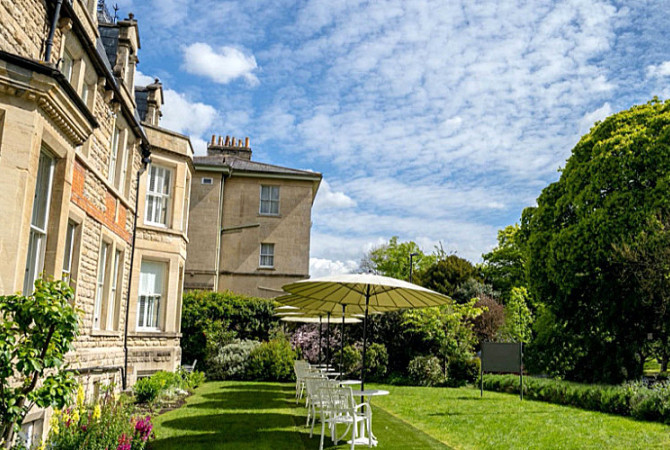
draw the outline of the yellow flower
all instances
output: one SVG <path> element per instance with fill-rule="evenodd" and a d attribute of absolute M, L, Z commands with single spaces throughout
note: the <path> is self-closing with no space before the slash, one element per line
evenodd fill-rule
<path fill-rule="evenodd" d="M 75 409 L 71 417 L 74 424 L 78 424 L 80 419 L 79 411 L 76 409 Z"/>
<path fill-rule="evenodd" d="M 51 430 L 54 435 L 58 435 L 59 433 L 59 423 L 60 422 L 56 421 L 51 424 Z"/>
<path fill-rule="evenodd" d="M 85 398 L 85 394 L 84 389 L 82 384 L 80 384 L 78 388 L 76 400 L 77 406 L 80 408 L 82 408 L 84 404 Z"/>
<path fill-rule="evenodd" d="M 43 440 L 37 448 L 37 450 L 46 450 L 46 444 Z"/>
<path fill-rule="evenodd" d="M 94 408 L 92 416 L 93 420 L 99 420 L 101 416 L 101 409 L 99 404 L 96 404 Z"/>

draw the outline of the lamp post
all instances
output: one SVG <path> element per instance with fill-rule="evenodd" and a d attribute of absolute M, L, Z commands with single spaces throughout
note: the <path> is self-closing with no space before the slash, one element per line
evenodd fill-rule
<path fill-rule="evenodd" d="M 409 282 L 412 283 L 413 264 L 413 257 L 419 255 L 419 253 L 414 252 L 409 254 L 410 258 L 409 279 Z"/>

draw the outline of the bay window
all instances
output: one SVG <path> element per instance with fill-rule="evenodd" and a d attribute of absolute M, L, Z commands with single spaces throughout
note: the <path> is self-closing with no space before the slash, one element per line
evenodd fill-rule
<path fill-rule="evenodd" d="M 138 330 L 160 330 L 160 321 L 161 305 L 164 295 L 164 286 L 167 269 L 167 264 L 154 261 L 142 261 L 141 265 L 137 314 L 137 326 Z"/>
<path fill-rule="evenodd" d="M 147 184 L 147 191 L 145 203 L 146 204 L 145 213 L 145 223 L 161 226 L 168 226 L 168 210 L 171 191 L 171 170 L 163 167 L 152 164 L 149 173 Z"/>

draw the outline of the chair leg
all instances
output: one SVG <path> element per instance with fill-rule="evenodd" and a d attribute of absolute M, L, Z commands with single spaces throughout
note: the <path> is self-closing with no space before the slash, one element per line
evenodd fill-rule
<path fill-rule="evenodd" d="M 325 433 L 325 421 L 322 421 L 321 434 L 320 441 L 320 445 L 319 450 L 323 450 L 324 439 Z"/>

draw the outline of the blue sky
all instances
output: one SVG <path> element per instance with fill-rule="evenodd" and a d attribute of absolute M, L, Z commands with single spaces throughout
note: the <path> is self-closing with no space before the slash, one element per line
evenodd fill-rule
<path fill-rule="evenodd" d="M 496 0 L 390 0 L 384 1 L 326 0 L 223 1 L 205 0 L 118 0 L 121 17 L 133 11 L 141 29 L 140 81 L 159 76 L 167 93 L 162 125 L 191 135 L 197 155 L 205 152 L 205 142 L 212 134 L 250 137 L 254 160 L 321 172 L 325 176 L 313 210 L 311 273 L 315 276 L 354 269 L 366 251 L 395 235 L 418 243 L 429 253 L 439 241 L 445 249 L 476 262 L 495 245 L 497 229 L 518 221 L 523 208 L 533 204 L 544 186 L 556 180 L 573 146 L 595 121 L 656 96 L 666 99 L 670 93 L 670 20 L 664 0 L 591 1 Z"/>

